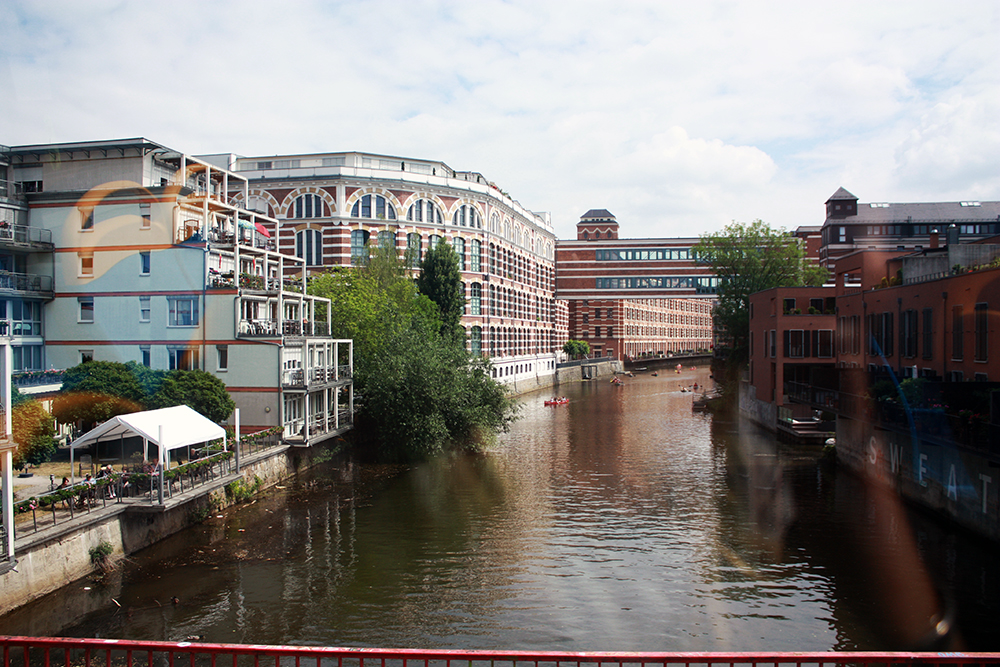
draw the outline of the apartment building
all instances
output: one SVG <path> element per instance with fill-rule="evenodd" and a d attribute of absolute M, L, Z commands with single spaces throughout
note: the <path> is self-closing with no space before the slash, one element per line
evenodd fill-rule
<path fill-rule="evenodd" d="M 244 209 L 249 190 L 246 177 L 144 138 L 10 147 L 5 152 L 10 192 L 16 199 L 9 238 L 0 233 L 0 251 L 9 269 L 0 288 L 0 305 L 15 332 L 15 371 L 64 369 L 88 360 L 133 361 L 155 369 L 202 369 L 222 379 L 240 410 L 243 424 L 252 430 L 282 425 L 286 442 L 309 446 L 348 430 L 353 422 L 352 342 L 331 339 L 328 322 L 317 320 L 324 300 L 306 294 L 307 263 L 301 258 L 279 252 L 272 235 L 279 222 L 259 211 Z"/>

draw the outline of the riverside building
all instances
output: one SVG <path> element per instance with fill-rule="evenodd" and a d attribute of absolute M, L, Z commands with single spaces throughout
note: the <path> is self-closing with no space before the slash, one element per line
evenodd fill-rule
<path fill-rule="evenodd" d="M 307 272 L 319 272 L 364 261 L 369 243 L 392 247 L 408 257 L 415 270 L 426 251 L 439 243 L 449 243 L 458 255 L 467 304 L 462 320 L 471 352 L 492 357 L 496 379 L 513 382 L 554 375 L 557 354 L 566 338 L 566 306 L 555 301 L 555 238 L 549 214 L 531 212 L 480 173 L 454 170 L 443 162 L 355 152 L 248 157 L 232 155 L 203 156 L 205 160 L 231 169 L 247 182 L 247 188 L 230 187 L 230 195 L 237 205 L 268 218 L 263 224 L 283 255 L 299 257 Z"/>
<path fill-rule="evenodd" d="M 278 250 L 271 235 L 280 222 L 263 212 L 242 207 L 250 195 L 246 177 L 146 139 L 139 139 L 17 146 L 3 150 L 7 182 L 1 195 L 4 226 L 0 231 L 0 317 L 11 322 L 15 374 L 28 375 L 63 369 L 91 360 L 135 362 L 154 369 L 202 369 L 222 379 L 241 412 L 242 424 L 252 430 L 281 426 L 285 442 L 310 446 L 348 430 L 353 423 L 352 342 L 331 339 L 328 322 L 317 320 L 324 300 L 306 295 L 306 260 Z"/>
<path fill-rule="evenodd" d="M 711 313 L 718 281 L 711 269 L 696 262 L 692 250 L 699 238 L 646 239 L 620 239 L 616 217 L 605 209 L 592 209 L 583 215 L 577 226 L 577 240 L 560 240 L 556 245 L 557 297 L 568 302 L 569 337 L 587 341 L 595 355 L 627 360 L 709 350 L 712 346 L 713 330 Z"/>

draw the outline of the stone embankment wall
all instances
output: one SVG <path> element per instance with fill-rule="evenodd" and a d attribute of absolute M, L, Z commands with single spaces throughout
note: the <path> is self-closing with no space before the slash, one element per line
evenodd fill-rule
<path fill-rule="evenodd" d="M 558 365 L 554 373 L 519 378 L 505 382 L 510 394 L 517 395 L 524 394 L 570 382 L 575 382 L 613 376 L 613 374 L 623 372 L 622 362 L 611 358 L 576 361 Z"/>
<path fill-rule="evenodd" d="M 888 485 L 903 497 L 926 507 L 946 518 L 992 540 L 1000 540 L 1000 474 L 986 446 L 982 452 L 960 446 L 938 434 L 915 431 L 909 434 L 882 429 L 864 420 L 837 418 L 837 462 L 878 483 Z"/>
<path fill-rule="evenodd" d="M 127 556 L 193 524 L 208 511 L 220 509 L 231 503 L 225 492 L 225 486 L 236 480 L 233 476 L 203 485 L 169 500 L 166 507 L 144 503 L 118 505 L 96 517 L 83 514 L 52 529 L 45 529 L 46 535 L 36 540 L 31 534 L 24 540 L 15 542 L 16 569 L 0 575 L 0 615 L 10 611 L 93 572 L 96 568 L 91 561 L 90 550 L 104 543 L 112 544 L 112 560 Z M 240 466 L 243 482 L 252 486 L 259 477 L 262 489 L 271 486 L 286 478 L 300 468 L 311 465 L 311 451 L 281 447 L 256 455 Z"/>

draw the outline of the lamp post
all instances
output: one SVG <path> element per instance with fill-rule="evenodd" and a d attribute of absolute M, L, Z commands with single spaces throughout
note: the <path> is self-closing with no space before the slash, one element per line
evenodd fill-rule
<path fill-rule="evenodd" d="M 15 566 L 14 551 L 13 484 L 13 473 L 12 457 L 16 444 L 12 438 L 11 373 L 12 357 L 10 333 L 11 329 L 9 320 L 0 320 L 0 395 L 0 403 L 2 403 L 3 418 L 0 424 L 0 479 L 2 479 L 2 525 L 0 525 L 0 575 Z"/>

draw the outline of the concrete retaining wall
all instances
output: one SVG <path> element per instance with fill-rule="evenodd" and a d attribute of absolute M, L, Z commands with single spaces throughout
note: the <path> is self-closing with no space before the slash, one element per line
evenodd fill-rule
<path fill-rule="evenodd" d="M 837 463 L 891 486 L 903 497 L 926 507 L 949 519 L 993 540 L 1000 540 L 1000 472 L 986 456 L 924 434 L 910 434 L 884 430 L 866 421 L 838 418 L 837 423 Z"/>
<path fill-rule="evenodd" d="M 112 559 L 120 559 L 152 544 L 195 523 L 209 509 L 218 509 L 232 503 L 226 497 L 225 486 L 235 480 L 226 477 L 170 499 L 166 507 L 148 504 L 120 505 L 89 521 L 86 514 L 65 523 L 62 530 L 51 530 L 44 539 L 30 540 L 25 547 L 15 542 L 16 570 L 0 575 L 0 615 L 5 613 L 94 572 L 96 567 L 91 562 L 90 550 L 105 542 L 113 545 Z M 282 447 L 257 455 L 241 466 L 242 480 L 251 485 L 260 477 L 262 489 L 274 485 L 299 469 L 311 465 L 312 451 Z"/>

